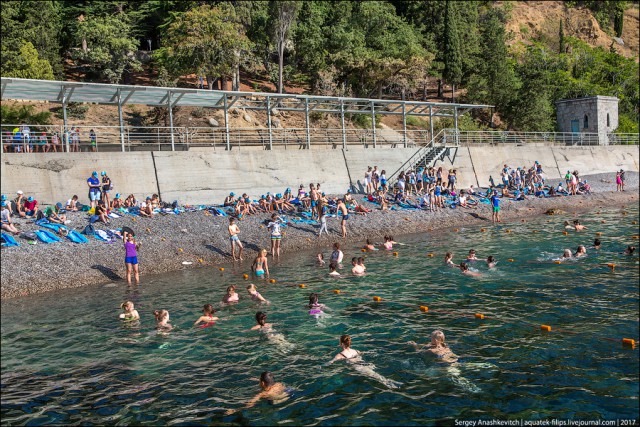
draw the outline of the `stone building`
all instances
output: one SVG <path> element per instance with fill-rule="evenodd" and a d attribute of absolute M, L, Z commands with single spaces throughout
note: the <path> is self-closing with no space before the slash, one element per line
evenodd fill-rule
<path fill-rule="evenodd" d="M 618 126 L 618 98 L 609 96 L 599 96 L 571 99 L 564 99 L 556 101 L 558 129 L 561 132 L 576 134 L 597 134 L 597 143 L 600 145 L 608 145 L 608 138 L 607 134 L 613 132 Z M 595 142 L 596 136 L 592 135 L 589 139 Z"/>

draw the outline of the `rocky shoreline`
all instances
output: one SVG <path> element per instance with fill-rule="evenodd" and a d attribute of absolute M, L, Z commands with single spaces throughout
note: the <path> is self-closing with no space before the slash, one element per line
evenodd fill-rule
<path fill-rule="evenodd" d="M 11 298 L 60 289 L 126 280 L 124 261 L 124 250 L 120 241 L 109 244 L 91 237 L 89 244 L 75 244 L 65 239 L 59 243 L 30 245 L 23 239 L 17 238 L 21 247 L 2 248 L 1 269 L 1 299 Z M 144 285 L 145 276 L 184 269 L 223 267 L 231 262 L 227 229 L 228 217 L 211 216 L 202 211 L 171 215 L 158 215 L 151 219 L 126 215 L 112 221 L 111 227 L 96 223 L 96 229 L 130 227 L 137 232 L 137 239 L 142 245 L 139 253 L 141 280 Z M 363 243 L 367 237 L 379 242 L 385 234 L 391 234 L 396 238 L 404 234 L 425 232 L 440 233 L 451 232 L 456 226 L 485 224 L 492 227 L 490 207 L 482 204 L 476 209 L 447 209 L 435 213 L 413 210 L 385 211 L 375 210 L 367 215 L 350 215 L 347 239 L 340 237 L 340 221 L 334 218 L 328 219 L 329 236 L 316 237 L 319 225 L 305 223 L 291 224 L 286 227 L 282 243 L 283 259 L 288 253 L 315 248 L 326 253 L 335 241 L 342 244 Z M 516 202 L 502 200 L 501 209 L 503 225 L 545 214 L 551 208 L 567 211 L 567 218 L 595 208 L 621 208 L 638 203 L 638 172 L 627 172 L 626 192 L 616 192 L 611 173 L 588 176 L 593 191 L 592 195 L 533 199 Z M 270 215 L 264 213 L 247 217 L 238 223 L 245 250 L 244 265 L 248 271 L 257 251 L 270 245 L 269 235 L 264 222 Z M 81 231 L 88 222 L 86 213 L 70 213 L 71 227 Z M 32 231 L 39 228 L 29 221 L 17 219 L 21 231 Z M 364 196 L 359 195 L 355 198 L 360 202 Z M 183 266 L 184 261 L 193 263 Z M 375 208 L 370 203 L 365 206 Z"/>

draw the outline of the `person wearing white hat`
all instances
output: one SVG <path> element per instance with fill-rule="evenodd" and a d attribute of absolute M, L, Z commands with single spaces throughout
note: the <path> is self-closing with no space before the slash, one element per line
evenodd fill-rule
<path fill-rule="evenodd" d="M 21 217 L 26 217 L 26 214 L 24 208 L 24 204 L 25 200 L 24 197 L 24 193 L 20 190 L 16 191 L 17 196 L 14 200 L 13 203 L 15 206 L 15 213 Z"/>

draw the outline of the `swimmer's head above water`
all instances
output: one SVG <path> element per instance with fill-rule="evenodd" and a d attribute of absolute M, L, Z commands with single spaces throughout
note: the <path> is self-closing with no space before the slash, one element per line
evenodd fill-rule
<path fill-rule="evenodd" d="M 264 312 L 257 312 L 255 317 L 256 319 L 257 324 L 261 326 L 264 326 L 266 322 L 267 316 Z"/>

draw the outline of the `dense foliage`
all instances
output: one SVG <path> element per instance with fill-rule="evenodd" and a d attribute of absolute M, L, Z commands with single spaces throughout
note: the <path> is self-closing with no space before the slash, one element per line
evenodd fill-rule
<path fill-rule="evenodd" d="M 610 49 L 594 48 L 568 35 L 560 20 L 557 36 L 534 38 L 528 44 L 509 49 L 509 34 L 504 30 L 513 3 L 469 0 L 299 1 L 150 0 L 142 2 L 130 0 L 6 0 L 2 2 L 2 76 L 63 80 L 66 73 L 85 76 L 87 80 L 127 84 L 132 73 L 145 71 L 161 86 L 174 86 L 181 75 L 202 75 L 209 89 L 239 89 L 241 75 L 269 79 L 279 91 L 286 91 L 285 85 L 306 84 L 317 95 L 426 99 L 428 87 L 438 85 L 438 96 L 448 101 L 458 91 L 456 100 L 493 104 L 504 128 L 545 131 L 555 129 L 555 103 L 558 99 L 594 95 L 613 95 L 620 98 L 620 131 L 638 131 L 638 62 L 618 55 L 613 44 Z M 568 7 L 589 7 L 604 30 L 620 37 L 625 8 L 635 6 L 630 1 L 566 1 Z M 153 50 L 150 56 L 139 51 Z"/>

